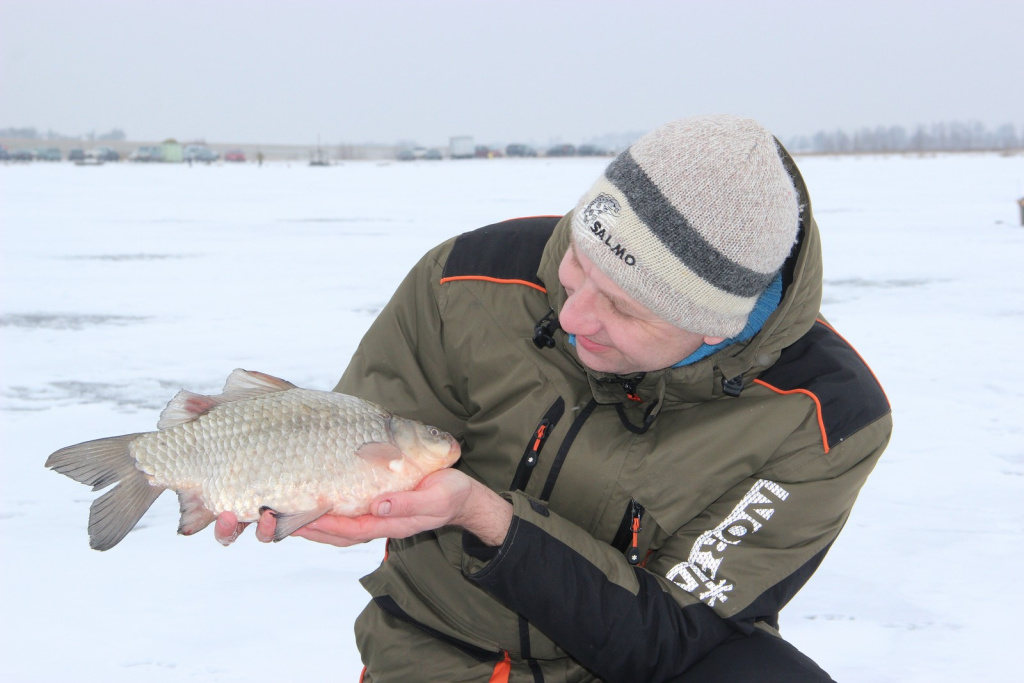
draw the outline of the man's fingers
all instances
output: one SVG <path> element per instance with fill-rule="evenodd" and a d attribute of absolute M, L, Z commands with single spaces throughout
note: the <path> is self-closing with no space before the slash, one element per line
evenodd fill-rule
<path fill-rule="evenodd" d="M 292 536 L 300 537 L 310 541 L 325 544 L 333 545 L 337 547 L 349 547 L 349 546 L 363 543 L 366 541 L 345 538 L 311 528 L 308 525 L 293 532 Z"/>
<path fill-rule="evenodd" d="M 353 518 L 330 515 L 324 515 L 317 520 L 295 531 L 292 535 L 299 536 L 312 541 L 343 547 L 364 543 L 368 541 L 393 535 L 400 531 L 399 526 L 406 522 L 376 517 L 372 515 L 364 515 Z"/>
<path fill-rule="evenodd" d="M 328 514 L 290 534 L 314 541 L 344 547 L 379 538 L 391 537 L 402 538 L 449 523 L 455 514 L 464 506 L 470 490 L 470 480 L 463 473 L 453 470 L 441 470 L 426 477 L 415 490 L 385 494 L 371 504 L 371 514 L 350 518 Z M 218 517 L 215 527 L 215 535 L 218 541 L 225 545 L 232 543 L 249 523 L 239 523 L 233 513 L 225 512 Z M 255 532 L 258 541 L 266 543 L 273 541 L 277 525 L 276 512 L 265 507 L 260 513 Z"/>
<path fill-rule="evenodd" d="M 273 510 L 265 507 L 261 512 L 257 525 L 256 532 L 256 536 L 259 541 L 266 543 L 273 541 L 276 530 L 276 519 Z"/>
<path fill-rule="evenodd" d="M 372 514 L 377 517 L 385 517 L 400 518 L 404 517 L 444 515 L 450 505 L 449 491 L 441 487 L 421 488 L 410 491 L 388 493 L 373 501 L 370 506 Z"/>
<path fill-rule="evenodd" d="M 225 512 L 218 516 L 215 525 L 214 531 L 216 540 L 225 546 L 231 545 L 248 525 L 248 523 L 242 523 L 237 521 L 237 517 L 231 512 Z"/>

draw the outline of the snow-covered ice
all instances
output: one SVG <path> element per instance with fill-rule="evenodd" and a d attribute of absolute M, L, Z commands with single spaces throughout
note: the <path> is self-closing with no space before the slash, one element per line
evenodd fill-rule
<path fill-rule="evenodd" d="M 52 450 L 84 440 L 154 428 L 159 411 L 178 388 L 217 393 L 233 367 L 260 370 L 311 388 L 331 389 L 365 329 L 420 253 L 449 236 L 508 217 L 564 213 L 590 185 L 607 159 L 502 159 L 407 163 L 351 162 L 323 169 L 299 165 L 5 165 L 0 167 L 0 675 L 3 681 L 353 680 L 361 668 L 351 633 L 353 619 L 368 599 L 356 580 L 380 562 L 381 543 L 340 550 L 293 539 L 279 544 L 259 545 L 249 533 L 230 549 L 221 548 L 208 530 L 196 538 L 177 537 L 177 499 L 166 493 L 120 546 L 104 554 L 89 550 L 86 531 L 90 490 L 42 467 Z M 814 157 L 797 159 L 808 183 L 825 248 L 825 316 L 858 348 L 880 378 L 894 406 L 895 432 L 888 450 L 863 491 L 850 523 L 815 576 L 782 615 L 783 633 L 843 682 L 1017 680 L 1017 624 L 1024 602 L 1019 574 L 1024 568 L 1024 371 L 1019 349 L 1024 333 L 1024 233 L 1015 199 L 1024 195 L 1024 155 L 963 154 L 925 157 Z"/>

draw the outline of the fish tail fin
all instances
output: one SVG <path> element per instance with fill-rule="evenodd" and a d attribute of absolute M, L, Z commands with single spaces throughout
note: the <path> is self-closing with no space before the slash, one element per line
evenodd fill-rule
<path fill-rule="evenodd" d="M 130 443 L 142 434 L 138 433 L 94 440 L 63 448 L 50 455 L 46 462 L 45 466 L 86 485 L 90 485 L 96 491 L 125 478 L 133 471 L 137 471 L 135 458 L 131 455 Z"/>
<path fill-rule="evenodd" d="M 97 550 L 108 550 L 122 540 L 135 526 L 156 499 L 165 489 L 151 484 L 141 471 L 136 470 L 137 474 L 124 479 L 115 487 L 94 501 L 90 509 L 89 527 L 90 547 Z"/>
<path fill-rule="evenodd" d="M 135 466 L 135 460 L 130 451 L 130 445 L 140 434 L 130 434 L 86 442 L 58 450 L 47 459 L 46 466 L 81 483 L 92 486 L 94 492 L 116 482 L 120 483 L 95 501 L 90 508 L 89 534 L 91 547 L 98 550 L 106 550 L 117 544 L 133 528 L 164 489 L 150 484 L 146 475 Z"/>

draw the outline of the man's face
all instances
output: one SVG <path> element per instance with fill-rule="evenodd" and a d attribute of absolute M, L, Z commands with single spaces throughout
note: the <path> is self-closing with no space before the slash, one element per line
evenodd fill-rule
<path fill-rule="evenodd" d="M 571 244 L 559 266 L 559 279 L 567 294 L 567 299 L 559 315 L 559 323 L 563 330 L 576 336 L 576 350 L 581 361 L 594 371 L 618 374 L 653 371 L 671 366 L 688 356 L 704 343 L 715 344 L 723 340 L 718 337 L 708 337 L 678 328 L 659 317 L 627 294 Z"/>

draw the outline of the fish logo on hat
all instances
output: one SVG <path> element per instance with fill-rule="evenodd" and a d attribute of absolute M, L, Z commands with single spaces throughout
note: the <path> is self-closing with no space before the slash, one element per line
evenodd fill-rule
<path fill-rule="evenodd" d="M 632 254 L 628 253 L 623 245 L 615 241 L 612 234 L 621 211 L 621 206 L 618 200 L 603 191 L 584 206 L 580 213 L 580 219 L 586 230 L 612 250 L 615 255 L 627 265 L 632 266 L 637 262 Z"/>

